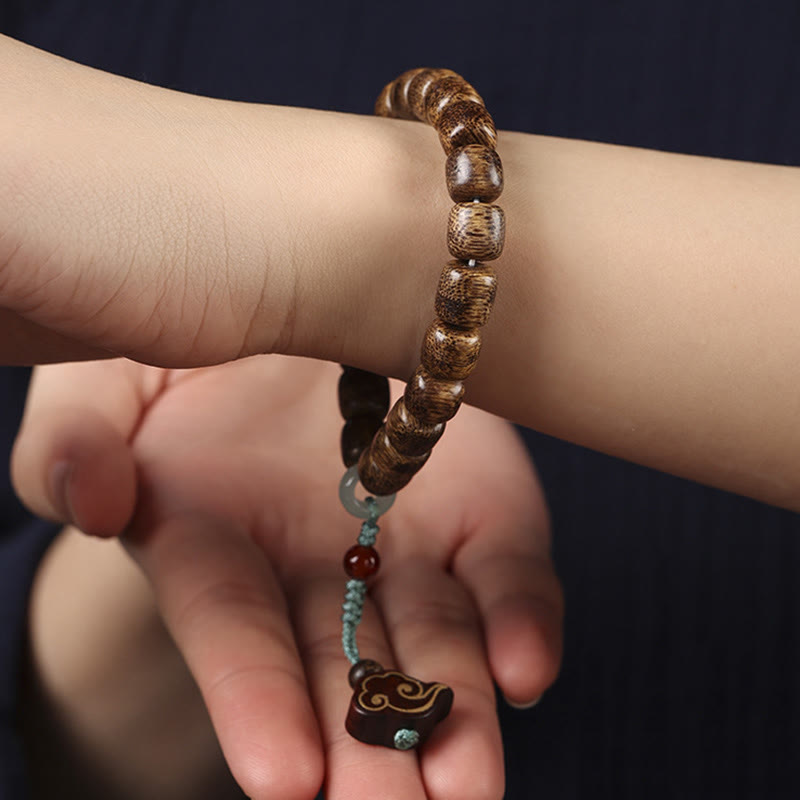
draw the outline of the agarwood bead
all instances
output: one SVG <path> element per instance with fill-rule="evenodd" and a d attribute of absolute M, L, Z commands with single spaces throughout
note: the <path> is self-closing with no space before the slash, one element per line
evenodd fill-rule
<path fill-rule="evenodd" d="M 449 325 L 437 319 L 428 327 L 422 344 L 421 355 L 422 365 L 432 377 L 450 380 L 462 380 L 467 378 L 476 366 L 481 346 L 481 338 L 478 330 L 464 330 Z"/>
<path fill-rule="evenodd" d="M 415 68 L 402 73 L 393 83 L 393 87 L 391 99 L 391 105 L 393 112 L 392 116 L 403 119 L 416 119 L 415 115 L 411 110 L 409 104 L 408 92 L 411 81 L 421 72 L 425 71 L 424 68 Z"/>
<path fill-rule="evenodd" d="M 367 491 L 376 495 L 387 495 L 397 492 L 407 484 L 428 459 L 430 452 L 417 456 L 406 456 L 400 453 L 393 447 L 386 434 L 385 428 L 381 428 L 373 439 L 371 444 L 362 454 L 358 463 L 359 480 Z"/>
<path fill-rule="evenodd" d="M 342 428 L 340 444 L 343 463 L 347 468 L 357 463 L 362 452 L 368 447 L 376 433 L 383 423 L 383 416 L 365 415 L 354 417 L 348 420 Z"/>
<path fill-rule="evenodd" d="M 457 412 L 464 395 L 464 385 L 461 381 L 439 379 L 432 376 L 423 367 L 419 366 L 405 388 L 404 397 L 405 405 L 412 415 L 423 423 L 431 425 L 451 419 Z"/>
<path fill-rule="evenodd" d="M 454 257 L 468 261 L 473 259 L 487 261 L 497 259 L 501 254 L 504 246 L 505 224 L 504 211 L 498 206 L 479 202 L 455 204 L 452 208 L 448 219 L 447 242 L 449 251 Z"/>
<path fill-rule="evenodd" d="M 356 544 L 347 550 L 343 559 L 343 566 L 346 574 L 351 578 L 358 580 L 365 580 L 377 573 L 380 565 L 380 558 L 378 552 L 372 547 Z"/>
<path fill-rule="evenodd" d="M 454 260 L 447 263 L 441 274 L 435 301 L 435 310 L 441 320 L 453 326 L 470 330 L 484 325 L 488 320 L 496 294 L 497 282 L 495 273 L 490 265 L 480 263 L 470 266 L 459 260 Z"/>
<path fill-rule="evenodd" d="M 387 416 L 385 423 L 385 430 L 390 442 L 400 454 L 410 456 L 418 456 L 429 452 L 443 434 L 445 427 L 443 422 L 430 425 L 423 423 L 408 411 L 402 396 L 396 402 Z"/>
<path fill-rule="evenodd" d="M 374 114 L 381 117 L 394 117 L 392 105 L 392 96 L 394 89 L 394 81 L 385 85 L 381 91 L 374 105 Z"/>
<path fill-rule="evenodd" d="M 445 107 L 452 103 L 466 101 L 473 102 L 483 106 L 485 102 L 472 86 L 459 76 L 445 76 L 434 82 L 430 87 L 426 95 L 425 117 L 427 122 L 436 127 Z"/>
<path fill-rule="evenodd" d="M 483 105 L 469 101 L 458 101 L 447 104 L 440 114 L 437 125 L 440 141 L 446 153 L 449 154 L 458 148 L 470 144 L 483 144 L 493 148 L 496 146 L 497 134 L 493 119 Z"/>
<path fill-rule="evenodd" d="M 489 146 L 478 144 L 469 144 L 455 150 L 448 156 L 446 164 L 446 184 L 451 197 L 455 202 L 468 202 L 477 198 L 483 202 L 491 202 L 499 197 L 503 189 L 503 174 L 502 163 L 496 151 Z"/>
<path fill-rule="evenodd" d="M 370 415 L 384 417 L 389 409 L 390 395 L 388 380 L 384 377 L 367 371 L 349 367 L 345 367 L 338 384 L 338 395 L 340 411 L 343 418 L 347 420 L 359 416 Z"/>
<path fill-rule="evenodd" d="M 407 93 L 408 105 L 415 118 L 421 121 L 426 121 L 426 108 L 427 94 L 434 83 L 444 77 L 460 77 L 450 69 L 424 69 L 411 80 Z"/>

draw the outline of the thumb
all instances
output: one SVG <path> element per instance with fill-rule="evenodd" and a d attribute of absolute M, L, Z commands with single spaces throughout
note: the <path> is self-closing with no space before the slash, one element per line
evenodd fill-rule
<path fill-rule="evenodd" d="M 131 518 L 136 498 L 136 471 L 128 440 L 136 426 L 145 403 L 141 372 L 148 373 L 153 385 L 160 371 L 140 368 L 130 362 L 116 361 L 58 365 L 39 368 L 34 372 L 21 428 L 12 453 L 11 469 L 14 486 L 20 498 L 33 512 L 50 519 L 73 524 L 89 534 L 105 537 L 119 534 Z"/>

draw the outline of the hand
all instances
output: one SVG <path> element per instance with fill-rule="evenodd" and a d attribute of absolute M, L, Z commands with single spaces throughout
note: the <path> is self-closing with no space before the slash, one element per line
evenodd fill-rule
<path fill-rule="evenodd" d="M 92 534 L 112 535 L 124 529 L 127 546 L 150 580 L 161 612 L 200 688 L 231 770 L 251 798 L 313 798 L 324 776 L 328 800 L 387 797 L 411 800 L 503 796 L 503 763 L 492 678 L 510 701 L 523 705 L 536 699 L 554 678 L 560 657 L 561 593 L 550 562 L 547 514 L 540 489 L 524 450 L 510 425 L 466 406 L 454 420 L 423 471 L 401 494 L 380 525 L 381 570 L 372 583 L 359 638 L 362 655 L 401 668 L 422 679 L 446 682 L 455 690 L 454 708 L 419 755 L 368 747 L 350 738 L 343 725 L 350 694 L 340 640 L 340 610 L 345 579 L 340 560 L 358 533 L 359 523 L 338 506 L 337 484 L 343 470 L 338 453 L 337 367 L 327 364 L 265 355 L 218 367 L 177 373 L 115 360 L 38 369 L 14 457 L 14 475 L 20 494 L 38 513 L 73 522 Z"/>

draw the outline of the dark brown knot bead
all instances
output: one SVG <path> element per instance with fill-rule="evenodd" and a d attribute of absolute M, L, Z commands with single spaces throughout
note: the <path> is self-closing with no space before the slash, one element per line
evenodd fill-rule
<path fill-rule="evenodd" d="M 342 459 L 345 466 L 349 467 L 357 463 L 362 452 L 368 447 L 376 433 L 383 423 L 383 416 L 366 415 L 358 416 L 348 419 L 342 429 L 340 442 Z"/>
<path fill-rule="evenodd" d="M 447 104 L 440 114 L 437 125 L 440 141 L 445 152 L 449 154 L 456 149 L 469 144 L 482 144 L 495 149 L 497 138 L 497 132 L 492 117 L 482 104 L 470 101 L 463 100 Z"/>
<path fill-rule="evenodd" d="M 477 198 L 483 202 L 491 202 L 499 197 L 503 189 L 503 171 L 501 159 L 494 149 L 485 145 L 469 144 L 455 150 L 448 156 L 446 164 L 446 184 L 451 197 L 455 202 L 468 202 Z"/>
<path fill-rule="evenodd" d="M 433 425 L 441 422 L 445 422 L 455 416 L 462 401 L 464 393 L 464 385 L 462 381 L 438 379 L 432 376 L 423 367 L 419 366 L 406 386 L 404 397 L 405 405 L 412 415 L 425 424 Z"/>
<path fill-rule="evenodd" d="M 449 380 L 464 380 L 471 374 L 477 363 L 481 346 L 481 338 L 478 330 L 465 330 L 451 326 L 437 319 L 428 327 L 423 342 L 421 353 L 422 365 L 432 377 Z"/>
<path fill-rule="evenodd" d="M 365 580 L 377 573 L 380 565 L 380 560 L 378 552 L 372 547 L 360 545 L 354 545 L 345 554 L 343 561 L 344 570 L 349 577 L 358 580 Z"/>
<path fill-rule="evenodd" d="M 487 261 L 497 259 L 501 254 L 504 246 L 505 226 L 505 218 L 503 210 L 499 206 L 479 202 L 475 203 L 458 203 L 452 207 L 448 220 L 447 241 L 449 251 L 454 257 L 465 260 Z"/>
<path fill-rule="evenodd" d="M 415 118 L 421 121 L 426 121 L 426 106 L 428 93 L 435 82 L 445 77 L 460 77 L 450 69 L 428 69 L 421 70 L 410 82 L 407 93 L 408 105 Z"/>
<path fill-rule="evenodd" d="M 361 484 L 368 492 L 380 496 L 393 494 L 407 485 L 428 459 L 430 452 L 417 456 L 407 456 L 398 452 L 389 440 L 384 426 L 377 433 L 369 446 L 362 454 L 358 463 L 358 473 Z"/>
<path fill-rule="evenodd" d="M 390 402 L 390 393 L 388 381 L 385 377 L 363 370 L 351 367 L 345 367 L 338 384 L 338 395 L 340 411 L 343 418 L 348 420 L 357 416 L 379 416 L 382 420 L 388 411 Z"/>
<path fill-rule="evenodd" d="M 484 105 L 483 99 L 472 86 L 459 76 L 446 76 L 435 81 L 430 87 L 426 95 L 426 122 L 436 127 L 445 108 L 452 103 L 466 101 Z"/>
<path fill-rule="evenodd" d="M 496 294 L 497 280 L 494 271 L 490 265 L 479 263 L 471 266 L 459 260 L 453 260 L 446 265 L 441 275 L 435 301 L 436 312 L 442 321 L 454 326 L 469 330 L 482 326 L 488 321 Z"/>
<path fill-rule="evenodd" d="M 352 666 L 348 674 L 348 680 L 352 688 L 357 688 L 360 683 L 369 675 L 383 672 L 383 668 L 381 664 L 371 659 L 362 659 Z"/>
<path fill-rule="evenodd" d="M 385 428 L 389 440 L 396 450 L 403 455 L 412 456 L 423 455 L 430 451 L 443 434 L 445 427 L 443 422 L 431 425 L 425 424 L 412 415 L 407 409 L 402 396 L 395 403 L 386 419 Z"/>

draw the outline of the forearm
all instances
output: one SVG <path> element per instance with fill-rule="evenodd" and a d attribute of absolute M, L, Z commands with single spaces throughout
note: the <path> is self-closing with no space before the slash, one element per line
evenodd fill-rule
<path fill-rule="evenodd" d="M 442 154 L 433 132 L 418 123 L 217 101 L 182 95 L 95 72 L 13 43 L 0 50 L 0 75 L 22 60 L 14 81 L 0 84 L 2 107 L 12 109 L 0 122 L 0 224 L 0 276 L 3 304 L 49 331 L 144 361 L 181 366 L 226 360 L 244 354 L 277 351 L 342 361 L 406 379 L 415 366 L 441 268 L 448 259 L 444 227 L 450 202 L 444 187 Z M 508 219 L 507 249 L 498 262 L 499 294 L 478 368 L 468 383 L 467 400 L 534 428 L 623 457 L 787 506 L 800 507 L 794 426 L 798 343 L 800 170 L 715 160 L 502 132 L 498 147 L 506 168 L 506 189 L 500 200 Z M 68 303 L 53 303 L 53 287 L 62 284 Z"/>

